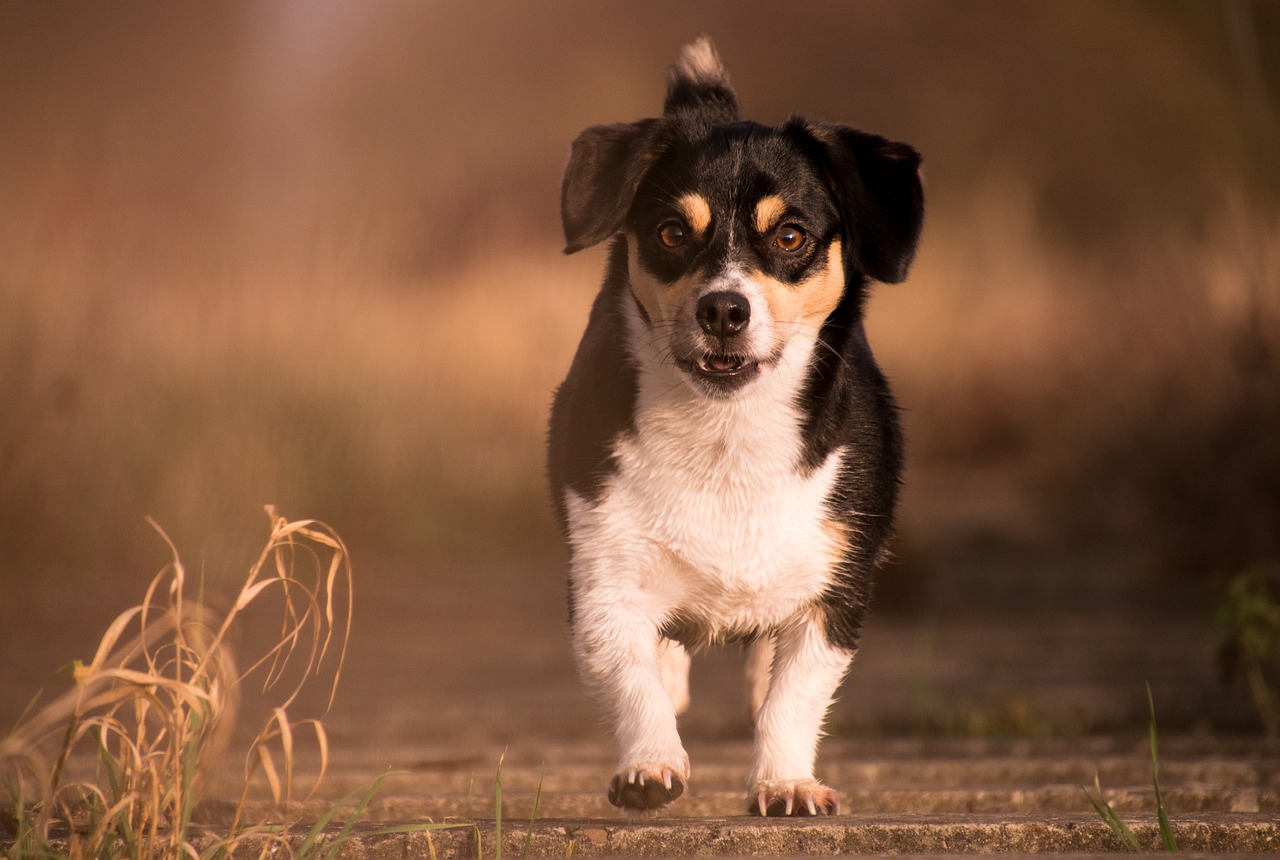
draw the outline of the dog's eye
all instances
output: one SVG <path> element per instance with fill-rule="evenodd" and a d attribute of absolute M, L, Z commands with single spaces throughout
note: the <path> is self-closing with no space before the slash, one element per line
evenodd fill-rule
<path fill-rule="evenodd" d="M 686 234 L 683 226 L 679 221 L 669 220 L 660 225 L 657 232 L 658 239 L 666 248 L 673 249 L 678 248 L 686 242 Z"/>
<path fill-rule="evenodd" d="M 776 247 L 785 252 L 793 253 L 801 249 L 805 244 L 807 237 L 804 230 L 794 225 L 783 225 L 777 231 L 774 238 L 774 243 Z"/>

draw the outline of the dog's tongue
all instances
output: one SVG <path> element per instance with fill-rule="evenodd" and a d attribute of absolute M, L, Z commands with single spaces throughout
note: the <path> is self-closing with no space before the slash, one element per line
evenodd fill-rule
<path fill-rule="evenodd" d="M 707 360 L 708 367 L 713 370 L 723 372 L 731 371 L 738 366 L 738 361 L 730 357 L 710 356 Z"/>

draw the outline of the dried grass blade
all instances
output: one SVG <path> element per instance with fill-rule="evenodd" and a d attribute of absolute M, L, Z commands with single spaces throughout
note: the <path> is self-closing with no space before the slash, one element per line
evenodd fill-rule
<path fill-rule="evenodd" d="M 321 526 L 314 520 L 303 520 L 290 524 L 300 533 L 315 542 L 341 552 L 345 555 L 345 548 L 340 540 L 325 527 Z"/>
<path fill-rule="evenodd" d="M 239 612 L 255 600 L 262 591 L 273 585 L 277 584 L 277 580 L 271 579 L 254 583 L 243 588 L 237 598 L 232 610 L 234 612 Z"/>
<path fill-rule="evenodd" d="M 505 749 L 499 760 L 495 780 L 495 860 L 501 860 L 502 854 L 502 824 L 503 802 L 502 767 L 505 757 L 506 751 Z"/>
<path fill-rule="evenodd" d="M 329 761 L 329 746 L 326 729 L 319 720 L 306 720 L 298 725 L 308 725 L 314 732 L 317 746 L 320 757 L 319 771 L 305 799 L 311 799 L 319 789 L 326 775 Z"/>
<path fill-rule="evenodd" d="M 175 693 L 185 700 L 209 702 L 210 698 L 208 691 L 190 683 L 176 680 L 153 673 L 119 667 L 102 669 L 96 674 L 99 679 L 116 679 L 143 689 L 154 687 Z"/>
<path fill-rule="evenodd" d="M 226 721 L 219 719 L 241 679 L 265 665 L 272 684 L 281 680 L 291 659 L 306 657 L 299 678 L 249 751 L 245 787 L 228 838 L 205 856 L 228 856 L 246 833 L 236 834 L 253 777 L 260 766 L 277 808 L 293 802 L 292 778 L 300 725 L 310 727 L 320 752 L 320 772 L 308 795 L 312 797 L 327 773 L 330 755 L 327 733 L 318 719 L 291 723 L 286 710 L 313 674 L 319 674 L 338 637 L 337 590 L 345 580 L 348 607 L 329 700 L 331 705 L 350 635 L 352 576 L 345 546 L 329 527 L 309 521 L 288 522 L 269 507 L 273 535 L 241 588 L 232 610 L 221 616 L 203 606 L 203 586 L 193 611 L 185 594 L 186 572 L 168 535 L 156 527 L 170 549 L 173 560 L 148 584 L 143 602 L 116 617 L 98 643 L 91 663 L 73 666 L 74 688 L 34 713 L 35 698 L 11 734 L 0 742 L 0 755 L 36 780 L 42 801 L 18 811 L 26 817 L 25 831 L 38 854 L 53 817 L 70 822 L 85 805 L 90 811 L 90 832 L 74 832 L 72 852 L 95 856 L 200 856 L 187 840 L 202 761 Z M 280 640 L 243 675 L 238 674 L 224 647 L 229 628 L 241 611 L 275 584 L 283 596 Z M 98 779 L 106 782 L 108 794 L 92 784 L 60 784 L 63 765 L 88 734 L 97 740 Z M 39 745 L 51 745 L 57 730 L 63 740 L 52 768 Z M 365 810 L 381 778 L 357 805 L 344 834 Z M 286 826 L 263 850 L 289 849 Z M 139 632 L 126 642 L 126 633 L 135 621 Z M 245 832 L 272 832 L 260 825 Z M 266 569 L 275 569 L 277 576 L 263 578 Z M 294 565 L 307 575 L 295 576 Z"/>
<path fill-rule="evenodd" d="M 258 744 L 256 748 L 258 759 L 271 792 L 274 804 L 280 807 L 282 798 L 281 791 L 281 783 L 274 759 L 269 749 L 264 744 Z"/>
<path fill-rule="evenodd" d="M 345 546 L 338 537 L 334 534 L 337 550 L 331 559 L 326 585 L 326 617 L 328 624 L 328 630 L 320 657 L 322 662 L 329 649 L 334 628 L 333 602 L 338 573 L 344 573 L 347 599 L 346 616 L 343 627 L 341 647 L 334 672 L 327 709 L 332 707 L 345 662 L 353 619 L 354 595 L 350 558 Z"/>
<path fill-rule="evenodd" d="M 292 784 L 292 777 L 294 766 L 294 755 L 293 730 L 286 712 L 283 707 L 277 707 L 272 710 L 272 719 L 279 728 L 279 736 L 283 760 L 283 768 L 285 784 L 285 804 L 291 804 L 293 799 Z"/>
<path fill-rule="evenodd" d="M 101 638 L 97 651 L 88 666 L 80 665 L 75 666 L 74 676 L 78 683 L 83 677 L 90 677 L 105 666 L 115 647 L 124 631 L 131 622 L 143 612 L 143 606 L 135 606 L 121 613 L 109 626 Z"/>

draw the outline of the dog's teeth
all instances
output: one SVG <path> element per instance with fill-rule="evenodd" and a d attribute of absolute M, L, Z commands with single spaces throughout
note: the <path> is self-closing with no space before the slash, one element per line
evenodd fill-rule
<path fill-rule="evenodd" d="M 643 788 L 645 784 L 645 774 L 642 772 L 638 774 L 638 785 Z"/>
<path fill-rule="evenodd" d="M 633 769 L 628 772 L 628 780 L 627 780 L 629 784 L 635 784 L 637 780 L 637 771 Z"/>
<path fill-rule="evenodd" d="M 672 773 L 668 770 L 664 770 L 664 785 L 669 792 L 672 788 Z"/>

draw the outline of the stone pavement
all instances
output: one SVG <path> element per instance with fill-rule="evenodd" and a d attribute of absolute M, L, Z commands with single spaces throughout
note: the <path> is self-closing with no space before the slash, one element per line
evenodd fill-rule
<path fill-rule="evenodd" d="M 825 820 L 762 820 L 743 815 L 750 733 L 736 649 L 717 649 L 695 658 L 692 707 L 680 725 L 694 768 L 688 792 L 660 818 L 627 819 L 604 800 L 615 756 L 571 670 L 561 595 L 552 587 L 509 588 L 500 578 L 477 577 L 462 587 L 396 591 L 396 610 L 375 595 L 364 626 L 378 635 L 355 641 L 338 704 L 328 718 L 334 759 L 321 797 L 303 811 L 309 820 L 389 767 L 395 769 L 368 809 L 348 857 L 496 856 L 497 790 L 501 779 L 502 852 L 507 856 L 624 856 L 1110 852 L 1123 848 L 1095 813 L 1085 792 L 1098 778 L 1106 797 L 1148 846 L 1158 845 L 1147 729 L 1146 684 L 1151 684 L 1158 712 L 1161 787 L 1182 850 L 1211 853 L 1280 852 L 1280 750 L 1251 729 L 1247 703 L 1217 680 L 1214 634 L 1202 614 L 1171 610 L 928 616 L 883 614 L 873 618 L 820 750 L 819 775 L 841 791 L 843 815 Z M 454 830 L 378 834 L 389 826 L 427 822 L 463 824 Z M 466 606 L 487 606 L 481 619 Z"/>
<path fill-rule="evenodd" d="M 823 776 L 843 789 L 844 814 L 826 819 L 763 820 L 741 814 L 746 800 L 740 780 L 750 745 L 741 741 L 690 744 L 696 771 L 688 793 L 661 817 L 628 819 L 607 805 L 602 788 L 612 757 L 604 744 L 589 742 L 541 746 L 534 755 L 507 752 L 498 775 L 497 763 L 454 760 L 448 750 L 386 750 L 410 765 L 387 779 L 343 857 L 467 857 L 496 853 L 498 779 L 501 783 L 502 852 L 508 856 L 780 856 L 809 854 L 1058 853 L 1108 853 L 1123 847 L 1093 811 L 1085 792 L 1097 775 L 1107 799 L 1149 848 L 1159 846 L 1148 749 L 1141 740 L 1096 737 L 1073 739 L 906 739 L 871 741 L 831 740 L 825 748 Z M 1220 740 L 1183 735 L 1161 742 L 1160 779 L 1176 836 L 1182 851 L 1209 853 L 1280 852 L 1280 754 L 1249 739 Z M 329 787 L 357 788 L 374 763 L 370 755 L 345 755 L 336 760 Z M 387 833 L 388 827 L 429 821 L 460 824 L 456 829 Z M 329 801 L 314 801 L 303 812 L 308 821 L 322 815 Z M 217 808 L 205 810 L 216 821 Z"/>
<path fill-rule="evenodd" d="M 1179 608 L 878 614 L 870 621 L 858 659 L 835 707 L 819 757 L 819 774 L 842 793 L 843 815 L 823 820 L 761 820 L 743 815 L 750 732 L 736 649 L 716 649 L 695 658 L 692 707 L 680 725 L 694 768 L 688 792 L 662 818 L 627 819 L 604 800 L 615 756 L 573 674 L 559 571 L 535 569 L 518 585 L 511 573 L 458 568 L 421 575 L 380 571 L 366 576 L 337 702 L 325 719 L 333 757 L 322 790 L 298 810 L 310 822 L 391 768 L 342 857 L 496 856 L 500 761 L 502 854 L 516 856 L 625 856 L 993 853 L 1108 853 L 1122 847 L 1093 811 L 1085 792 L 1098 777 L 1105 795 L 1147 845 L 1157 845 L 1147 728 L 1146 684 L 1154 691 L 1160 730 L 1160 780 L 1182 850 L 1211 853 L 1280 852 L 1280 748 L 1259 736 L 1244 698 L 1223 688 L 1216 674 L 1215 639 L 1204 612 Z M 221 776 L 210 780 L 202 817 L 216 827 L 243 783 L 240 747 L 233 744 Z M 42 645 L 41 656 L 59 660 L 89 654 L 103 626 L 88 618 L 80 642 Z M 0 664 L 0 690 L 29 690 L 31 663 Z M 250 700 L 238 733 L 242 742 L 258 726 Z M 33 612 L 21 637 L 44 635 L 51 629 Z M 317 772 L 317 757 L 301 753 L 298 783 Z M 454 829 L 387 833 L 391 827 L 455 823 Z M 290 712 L 297 719 L 315 715 L 319 692 Z"/>

